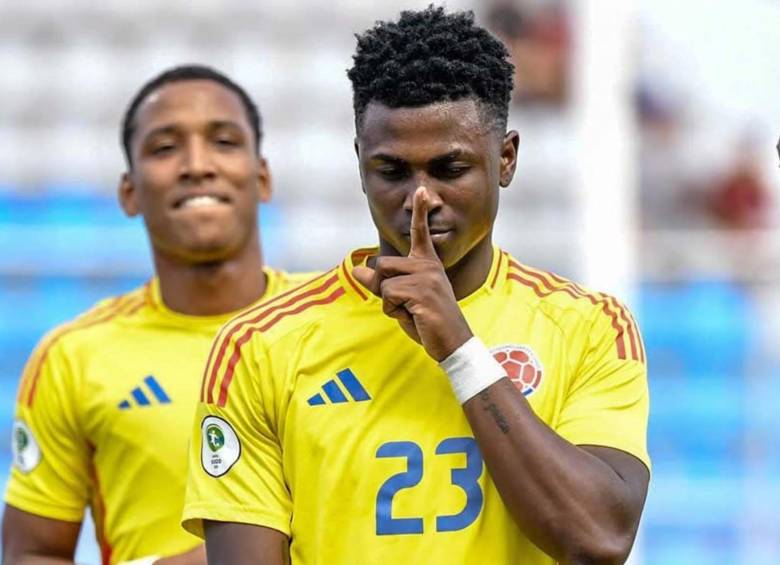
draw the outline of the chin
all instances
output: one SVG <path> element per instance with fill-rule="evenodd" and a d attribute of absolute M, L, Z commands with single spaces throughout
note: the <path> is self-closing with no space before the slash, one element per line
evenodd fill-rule
<path fill-rule="evenodd" d="M 215 262 L 227 260 L 236 254 L 237 247 L 234 242 L 227 241 L 223 239 L 214 239 L 210 240 L 202 240 L 195 242 L 191 242 L 182 249 L 182 254 L 191 262 L 201 263 L 206 262 Z"/>

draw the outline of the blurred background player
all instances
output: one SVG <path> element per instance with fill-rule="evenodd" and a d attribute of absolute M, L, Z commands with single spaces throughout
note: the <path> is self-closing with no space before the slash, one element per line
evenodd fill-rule
<path fill-rule="evenodd" d="M 128 168 L 119 185 L 119 201 L 127 216 L 142 215 L 151 245 L 156 276 L 140 289 L 101 302 L 71 322 L 54 329 L 41 342 L 27 363 L 19 389 L 13 435 L 14 463 L 7 490 L 3 529 L 4 563 L 72 561 L 85 507 L 90 506 L 94 518 L 104 564 L 144 558 L 159 563 L 203 563 L 205 558 L 199 539 L 181 530 L 180 521 L 186 473 L 186 451 L 193 410 L 209 348 L 218 328 L 235 312 L 303 281 L 306 275 L 291 275 L 264 266 L 259 236 L 258 205 L 271 197 L 271 174 L 260 150 L 262 130 L 258 109 L 243 89 L 224 75 L 204 66 L 182 66 L 165 71 L 143 86 L 130 103 L 123 121 L 122 140 Z"/>
<path fill-rule="evenodd" d="M 474 23 L 473 13 L 429 9 L 403 12 L 397 22 L 381 22 L 360 36 L 351 71 L 360 177 L 379 239 L 379 248 L 356 250 L 337 268 L 297 290 L 231 322 L 219 336 L 207 371 L 191 449 L 184 527 L 205 537 L 210 560 L 221 563 L 284 563 L 289 539 L 292 563 L 420 562 L 425 563 L 624 563 L 637 530 L 649 480 L 646 444 L 648 397 L 644 349 L 631 314 L 611 296 L 590 291 L 548 272 L 525 266 L 493 245 L 492 235 L 501 189 L 510 185 L 517 163 L 518 133 L 506 130 L 513 71 L 504 45 Z"/>

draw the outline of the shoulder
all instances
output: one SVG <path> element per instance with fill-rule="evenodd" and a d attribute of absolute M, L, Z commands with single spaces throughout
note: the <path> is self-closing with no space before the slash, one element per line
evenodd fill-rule
<path fill-rule="evenodd" d="M 19 400 L 25 399 L 31 406 L 42 375 L 47 374 L 57 375 L 56 380 L 60 380 L 66 375 L 72 373 L 72 368 L 82 353 L 97 350 L 96 343 L 104 336 L 105 328 L 117 320 L 135 315 L 147 302 L 147 290 L 145 286 L 122 295 L 103 299 L 75 318 L 52 329 L 40 340 L 27 362 L 19 387 Z"/>
<path fill-rule="evenodd" d="M 222 327 L 218 339 L 243 342 L 256 335 L 263 335 L 266 342 L 275 341 L 281 337 L 297 330 L 303 331 L 323 317 L 332 312 L 333 308 L 341 308 L 337 301 L 345 295 L 345 289 L 337 269 L 334 268 L 299 284 L 239 314 Z"/>
<path fill-rule="evenodd" d="M 559 321 L 581 322 L 596 325 L 600 323 L 617 328 L 634 322 L 626 306 L 615 297 L 609 294 L 592 290 L 555 273 L 535 268 L 521 263 L 510 255 L 506 254 L 508 264 L 507 269 L 507 281 L 510 286 L 510 292 L 517 293 L 531 306 L 539 309 Z"/>
<path fill-rule="evenodd" d="M 114 325 L 137 315 L 148 303 L 148 284 L 124 294 L 103 299 L 76 317 L 54 328 L 45 335 L 39 343 L 38 348 L 51 349 L 78 344 L 84 341 L 90 341 Z"/>
<path fill-rule="evenodd" d="M 221 328 L 212 347 L 202 385 L 201 399 L 208 403 L 216 402 L 218 406 L 224 406 L 227 401 L 228 390 L 236 374 L 244 374 L 246 370 L 237 368 L 249 364 L 272 362 L 276 365 L 282 365 L 295 355 L 298 342 L 325 317 L 332 315 L 332 309 L 339 305 L 338 300 L 346 294 L 337 270 L 333 269 L 239 314 Z"/>

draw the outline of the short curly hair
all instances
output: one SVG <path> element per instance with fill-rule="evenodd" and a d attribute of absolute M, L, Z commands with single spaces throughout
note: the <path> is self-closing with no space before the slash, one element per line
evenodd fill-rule
<path fill-rule="evenodd" d="M 353 58 L 354 66 L 346 72 L 353 85 L 353 103 L 356 125 L 359 130 L 367 105 L 374 100 L 392 108 L 421 106 L 439 102 L 473 98 L 480 102 L 486 118 L 492 121 L 491 126 L 506 131 L 509 102 L 513 85 L 514 68 L 504 45 L 486 30 L 476 25 L 473 11 L 446 13 L 444 8 L 431 6 L 421 11 L 403 11 L 398 22 L 379 21 L 372 28 L 357 36 L 357 49 Z"/>
<path fill-rule="evenodd" d="M 193 80 L 206 80 L 214 82 L 223 86 L 234 92 L 239 98 L 243 105 L 254 136 L 255 146 L 259 153 L 262 136 L 262 118 L 256 105 L 244 89 L 221 72 L 204 65 L 192 64 L 178 66 L 167 69 L 151 79 L 141 87 L 132 99 L 127 108 L 123 117 L 121 127 L 121 141 L 128 166 L 132 167 L 131 144 L 136 126 L 135 120 L 138 109 L 146 98 L 151 94 L 166 85 L 172 83 Z"/>

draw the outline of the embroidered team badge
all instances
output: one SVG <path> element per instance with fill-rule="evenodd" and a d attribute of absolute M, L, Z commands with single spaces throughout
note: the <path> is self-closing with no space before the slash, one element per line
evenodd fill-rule
<path fill-rule="evenodd" d="M 543 368 L 541 362 L 533 350 L 528 345 L 518 345 L 508 344 L 492 348 L 491 353 L 506 371 L 508 376 L 522 394 L 527 397 L 537 390 L 543 377 Z"/>
<path fill-rule="evenodd" d="M 218 417 L 210 416 L 203 420 L 201 428 L 202 434 L 201 461 L 204 470 L 213 477 L 219 477 L 227 473 L 240 457 L 241 449 L 237 435 L 231 425 L 226 421 Z"/>

